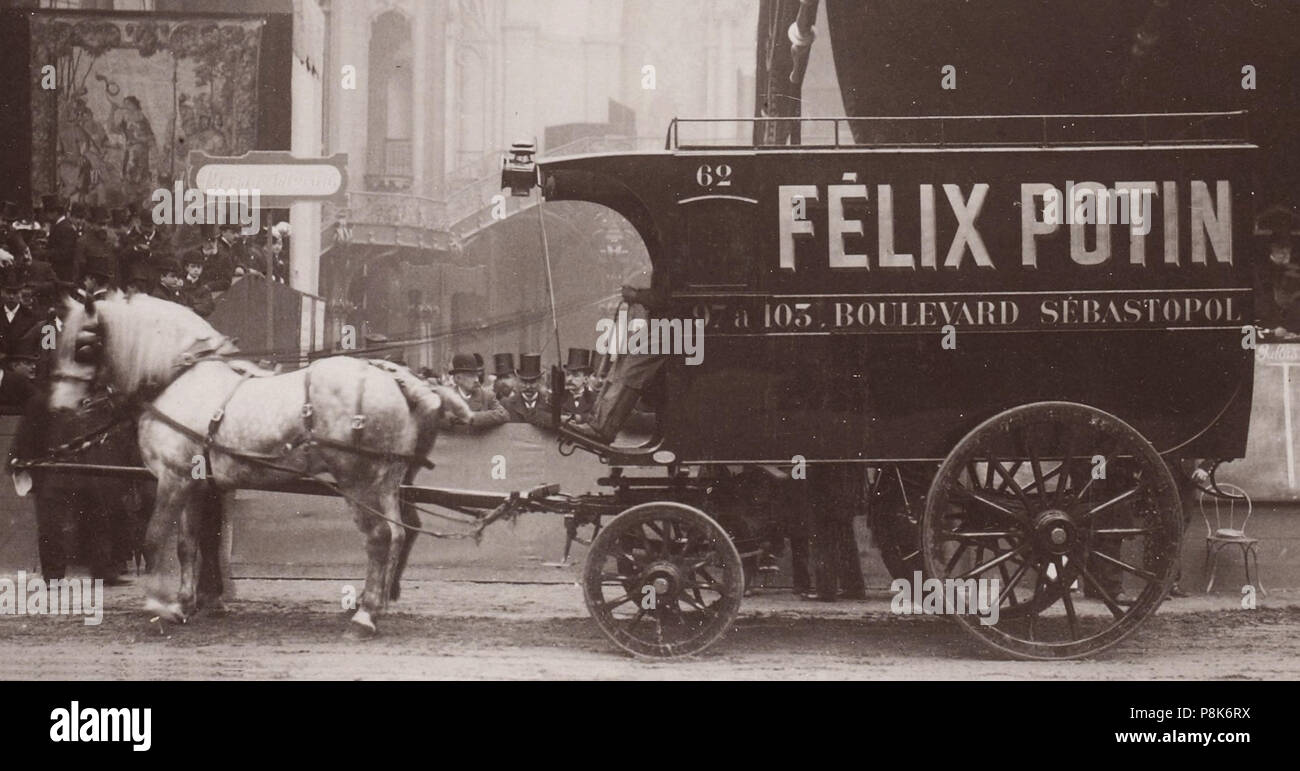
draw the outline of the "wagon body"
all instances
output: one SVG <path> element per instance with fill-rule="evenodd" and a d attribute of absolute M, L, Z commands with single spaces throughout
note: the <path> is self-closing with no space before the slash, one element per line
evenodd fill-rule
<path fill-rule="evenodd" d="M 1251 222 L 1253 145 L 1241 139 L 1123 138 L 1023 141 L 907 141 L 870 145 L 833 142 L 811 147 L 718 147 L 680 144 L 673 126 L 667 151 L 539 160 L 538 179 L 547 200 L 588 200 L 617 210 L 639 231 L 653 262 L 656 284 L 671 300 L 668 317 L 704 320 L 703 356 L 695 367 L 674 356 L 660 418 L 665 450 L 682 463 L 828 461 L 941 460 L 972 427 L 1011 406 L 1053 400 L 1088 403 L 1130 423 L 1168 457 L 1240 457 L 1245 449 L 1254 360 L 1243 330 L 1253 324 Z M 861 127 L 835 120 L 838 137 Z M 1058 190 L 1053 212 L 1044 185 Z M 961 124 L 1004 126 L 1008 119 Z"/>

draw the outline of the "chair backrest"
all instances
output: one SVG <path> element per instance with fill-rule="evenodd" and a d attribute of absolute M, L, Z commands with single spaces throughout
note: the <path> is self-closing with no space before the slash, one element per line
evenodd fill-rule
<path fill-rule="evenodd" d="M 1234 529 L 1243 532 L 1253 511 L 1253 504 L 1247 493 L 1241 488 L 1235 485 L 1220 482 L 1217 486 L 1223 495 L 1216 494 L 1213 490 L 1201 489 L 1198 498 L 1199 505 L 1207 530 L 1207 537 L 1212 537 L 1219 529 Z"/>

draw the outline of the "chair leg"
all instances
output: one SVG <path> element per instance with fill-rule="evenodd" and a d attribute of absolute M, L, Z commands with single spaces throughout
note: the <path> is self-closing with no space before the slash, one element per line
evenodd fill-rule
<path fill-rule="evenodd" d="M 1212 560 L 1206 591 L 1207 595 L 1212 590 L 1216 577 L 1219 558 L 1221 551 L 1221 546 L 1216 546 L 1212 551 Z"/>
<path fill-rule="evenodd" d="M 1254 583 L 1259 589 L 1261 594 L 1267 595 L 1267 591 L 1263 585 L 1261 573 L 1258 561 L 1257 544 L 1250 544 L 1246 549 L 1247 580 L 1250 581 L 1250 574 L 1249 559 L 1253 556 L 1255 564 Z"/>

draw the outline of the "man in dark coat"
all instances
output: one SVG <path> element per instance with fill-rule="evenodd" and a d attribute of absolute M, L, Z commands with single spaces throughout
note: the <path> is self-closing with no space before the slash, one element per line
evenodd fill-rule
<path fill-rule="evenodd" d="M 21 299 L 22 283 L 16 274 L 11 270 L 5 272 L 3 285 L 0 289 L 0 353 L 10 353 L 17 349 L 18 341 L 39 321 L 38 316 L 22 304 Z"/>
<path fill-rule="evenodd" d="M 80 272 L 78 245 L 81 237 L 80 230 L 75 222 L 69 215 L 66 203 L 54 197 L 47 197 L 44 204 L 47 213 L 53 220 L 48 241 L 49 260 L 60 281 L 70 284 L 76 281 Z"/>
<path fill-rule="evenodd" d="M 520 366 L 516 376 L 518 383 L 518 389 L 504 401 L 503 405 L 510 416 L 511 422 L 527 422 L 539 427 L 551 429 L 555 428 L 551 412 L 550 396 L 542 387 L 541 356 L 537 354 L 521 354 L 520 359 Z"/>
<path fill-rule="evenodd" d="M 450 372 L 457 392 L 466 401 L 473 413 L 468 425 L 472 429 L 480 429 L 499 425 L 508 422 L 510 417 L 505 408 L 501 406 L 492 390 L 483 386 L 479 381 L 477 362 L 473 354 L 458 353 L 454 355 Z"/>
<path fill-rule="evenodd" d="M 181 291 L 184 303 L 199 315 L 205 317 L 211 314 L 216 307 L 212 295 L 214 287 L 207 281 L 206 265 L 207 261 L 204 255 L 198 251 L 191 251 L 186 253 L 183 263 L 185 271 Z"/>
<path fill-rule="evenodd" d="M 592 363 L 594 352 L 586 349 L 570 348 L 568 352 L 568 358 L 564 368 L 566 391 L 562 398 L 561 409 L 563 414 L 581 417 L 586 415 L 594 408 L 596 395 L 586 388 L 588 378 L 592 371 Z"/>

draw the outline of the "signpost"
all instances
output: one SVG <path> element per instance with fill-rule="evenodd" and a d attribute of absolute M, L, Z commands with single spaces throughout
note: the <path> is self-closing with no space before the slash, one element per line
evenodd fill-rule
<path fill-rule="evenodd" d="M 237 191 L 241 193 L 257 193 L 258 205 L 264 209 L 286 208 L 295 203 L 331 200 L 346 204 L 348 157 L 346 153 L 337 153 L 328 157 L 296 157 L 287 151 L 251 151 L 240 156 L 229 157 L 211 156 L 201 151 L 192 151 L 189 156 L 186 179 L 187 187 L 203 191 Z M 273 346 L 273 292 L 274 270 L 273 257 L 267 252 L 267 316 L 266 346 L 269 351 Z M 314 323 L 316 315 L 313 310 L 312 317 Z"/>

